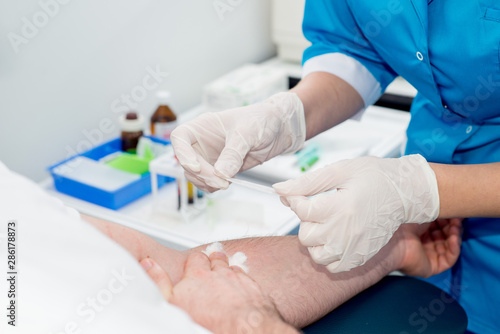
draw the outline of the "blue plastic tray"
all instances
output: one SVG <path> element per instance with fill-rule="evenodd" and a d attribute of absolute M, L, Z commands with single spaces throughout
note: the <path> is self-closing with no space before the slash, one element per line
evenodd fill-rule
<path fill-rule="evenodd" d="M 76 155 L 49 167 L 48 169 L 54 180 L 55 187 L 58 191 L 89 202 L 111 209 L 116 210 L 151 192 L 150 172 L 143 174 L 140 179 L 129 184 L 113 192 L 106 191 L 92 186 L 87 185 L 54 173 L 55 168 L 79 156 L 89 158 L 97 161 L 108 155 L 121 151 L 121 139 L 117 138 L 103 144 L 83 153 Z M 158 187 L 175 179 L 159 175 L 158 178 Z M 170 142 L 159 138 L 147 136 L 154 142 L 169 145 Z"/>

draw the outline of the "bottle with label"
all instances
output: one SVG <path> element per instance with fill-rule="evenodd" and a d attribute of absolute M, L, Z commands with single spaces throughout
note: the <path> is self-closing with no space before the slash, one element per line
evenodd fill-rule
<path fill-rule="evenodd" d="M 143 135 L 144 123 L 144 117 L 141 115 L 139 115 L 135 112 L 130 112 L 125 115 L 122 115 L 119 120 L 120 124 L 121 132 L 121 141 L 122 151 L 133 153 L 135 154 L 139 140 Z"/>
<path fill-rule="evenodd" d="M 169 139 L 171 133 L 177 125 L 177 118 L 175 114 L 169 106 L 170 102 L 170 93 L 167 91 L 158 91 L 157 96 L 159 106 L 151 117 L 151 134 L 155 136 L 164 138 Z"/>

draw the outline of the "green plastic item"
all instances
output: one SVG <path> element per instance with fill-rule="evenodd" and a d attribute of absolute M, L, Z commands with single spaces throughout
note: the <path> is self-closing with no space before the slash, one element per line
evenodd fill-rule
<path fill-rule="evenodd" d="M 146 153 L 144 158 L 138 156 L 133 154 L 128 153 L 124 153 L 118 156 L 112 160 L 106 163 L 108 165 L 112 167 L 117 169 L 135 174 L 141 175 L 149 172 L 149 162 L 154 158 L 150 149 L 146 149 Z"/>

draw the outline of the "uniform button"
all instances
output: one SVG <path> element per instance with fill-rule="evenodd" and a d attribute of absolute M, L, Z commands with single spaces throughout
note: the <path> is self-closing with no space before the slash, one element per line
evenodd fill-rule
<path fill-rule="evenodd" d="M 468 126 L 466 130 L 466 133 L 469 134 L 472 130 L 473 129 L 472 126 Z"/>
<path fill-rule="evenodd" d="M 416 55 L 419 60 L 422 61 L 424 57 L 423 56 L 421 52 L 417 52 Z"/>
<path fill-rule="evenodd" d="M 446 109 L 448 109 L 448 106 L 445 104 L 442 106 Z"/>

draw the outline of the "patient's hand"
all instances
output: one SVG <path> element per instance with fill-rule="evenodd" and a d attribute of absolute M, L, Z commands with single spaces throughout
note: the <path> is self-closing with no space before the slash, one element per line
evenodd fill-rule
<path fill-rule="evenodd" d="M 440 219 L 429 224 L 420 225 L 414 224 L 404 224 L 401 228 L 401 236 L 405 243 L 403 261 L 400 269 L 403 273 L 414 276 L 427 277 L 438 274 L 450 268 L 454 265 L 460 253 L 461 239 L 461 225 L 462 219 L 455 218 L 453 219 Z"/>
<path fill-rule="evenodd" d="M 281 318 L 275 306 L 269 298 L 265 297 L 257 283 L 245 274 L 241 269 L 229 267 L 226 255 L 222 253 L 213 253 L 209 258 L 201 252 L 191 254 L 186 262 L 184 275 L 180 282 L 173 286 L 167 274 L 160 266 L 150 259 L 141 260 L 141 264 L 158 286 L 162 293 L 169 302 L 183 309 L 190 314 L 194 321 L 215 333 L 298 333 L 295 329 L 285 324 Z"/>

